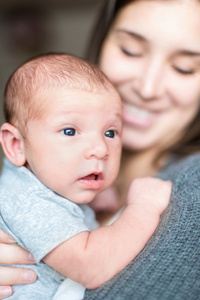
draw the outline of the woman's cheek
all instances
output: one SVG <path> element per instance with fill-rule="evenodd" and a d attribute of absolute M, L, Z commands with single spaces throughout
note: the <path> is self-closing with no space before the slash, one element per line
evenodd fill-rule
<path fill-rule="evenodd" d="M 114 83 L 120 80 L 125 77 L 126 78 L 130 71 L 130 69 L 128 66 L 128 62 L 124 59 L 122 54 L 118 48 L 107 45 L 108 46 L 105 45 L 102 50 L 100 57 L 99 67 L 100 67 L 103 72 L 107 75 L 110 80 Z"/>
<path fill-rule="evenodd" d="M 171 85 L 170 92 L 174 100 L 175 104 L 176 105 L 183 108 L 188 107 L 194 106 L 198 106 L 198 103 L 200 103 L 200 76 L 196 77 L 198 76 L 186 77 L 180 78 L 180 74 L 178 78 L 177 77 L 175 78 L 171 77 Z"/>

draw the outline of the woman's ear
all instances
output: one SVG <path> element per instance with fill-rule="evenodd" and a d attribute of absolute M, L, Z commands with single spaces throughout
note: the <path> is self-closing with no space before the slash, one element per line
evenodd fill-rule
<path fill-rule="evenodd" d="M 0 132 L 0 141 L 5 155 L 11 163 L 12 163 L 17 166 L 22 166 L 24 165 L 26 161 L 26 157 L 24 151 L 24 141 L 23 137 L 19 131 L 16 127 L 8 123 L 4 123 L 1 127 Z"/>

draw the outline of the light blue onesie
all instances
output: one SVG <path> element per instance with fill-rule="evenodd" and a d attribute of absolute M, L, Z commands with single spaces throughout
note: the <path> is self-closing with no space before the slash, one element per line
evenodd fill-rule
<path fill-rule="evenodd" d="M 27 300 L 44 300 L 52 299 L 57 289 L 65 277 L 54 270 L 42 262 L 43 257 L 60 244 L 75 235 L 83 231 L 92 230 L 98 226 L 93 211 L 86 205 L 78 205 L 58 195 L 41 183 L 34 174 L 24 167 L 17 167 L 12 164 L 5 158 L 0 181 L 0 227 L 9 234 L 14 237 L 18 244 L 33 254 L 36 261 L 37 265 L 30 265 L 27 267 L 33 269 L 38 273 L 38 278 L 34 284 L 18 286 L 14 286 L 14 294 L 8 299 Z"/>

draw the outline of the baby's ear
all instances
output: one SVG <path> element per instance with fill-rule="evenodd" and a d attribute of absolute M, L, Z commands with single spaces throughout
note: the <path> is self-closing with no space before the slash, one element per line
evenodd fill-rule
<path fill-rule="evenodd" d="M 21 134 L 18 129 L 14 126 L 8 123 L 4 123 L 1 127 L 0 132 L 0 141 L 5 155 L 11 163 L 12 163 L 17 166 L 22 166 L 26 163 L 26 159 L 24 151 L 24 140 Z"/>

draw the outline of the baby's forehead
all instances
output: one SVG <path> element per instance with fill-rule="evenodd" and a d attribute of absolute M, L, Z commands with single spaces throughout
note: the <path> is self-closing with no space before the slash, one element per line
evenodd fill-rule
<path fill-rule="evenodd" d="M 121 97 L 118 92 L 114 87 L 110 87 L 112 88 L 105 89 L 104 91 L 107 96 L 108 100 L 108 101 L 112 102 L 116 104 L 119 104 L 120 108 L 122 108 L 122 102 Z"/>
<path fill-rule="evenodd" d="M 81 95 L 83 95 L 86 93 L 93 95 L 94 97 L 93 97 L 94 101 L 98 101 L 98 97 L 95 97 L 95 96 L 100 95 L 104 95 L 108 100 L 112 102 L 112 101 L 121 103 L 121 99 L 119 94 L 115 88 L 111 86 L 110 87 L 100 86 L 93 87 L 89 88 L 73 86 L 68 86 L 66 82 L 66 84 L 56 86 L 48 87 L 39 87 L 35 94 L 40 96 L 36 98 L 42 99 L 41 98 L 48 100 L 48 98 L 56 101 L 56 96 L 65 95 L 66 95 L 66 101 L 68 100 L 68 96 L 70 97 L 71 94 L 77 94 L 80 98 L 81 101 Z"/>
<path fill-rule="evenodd" d="M 35 119 L 39 121 L 43 120 L 46 125 L 51 124 L 62 124 L 66 122 L 77 122 L 80 124 L 88 124 L 92 122 L 97 123 L 101 120 L 100 123 L 103 126 L 108 123 L 113 123 L 114 122 L 118 124 L 122 121 L 122 106 L 120 98 L 117 92 L 113 89 L 102 89 L 97 91 L 91 91 L 80 89 L 69 89 L 65 87 L 59 88 L 52 88 L 42 92 L 42 89 L 36 96 L 36 105 L 34 105 L 32 119 Z"/>
<path fill-rule="evenodd" d="M 120 97 L 117 91 L 113 88 L 104 88 L 92 89 L 74 88 L 70 88 L 65 85 L 58 87 L 54 87 L 46 89 L 41 88 L 35 95 L 34 99 L 35 105 L 41 108 L 45 108 L 48 110 L 54 107 L 60 107 L 61 110 L 63 107 L 72 109 L 74 106 L 74 109 L 78 109 L 87 104 L 88 111 L 92 107 L 101 107 L 101 110 L 106 110 L 107 107 L 113 107 L 113 110 L 122 111 L 122 102 Z"/>

